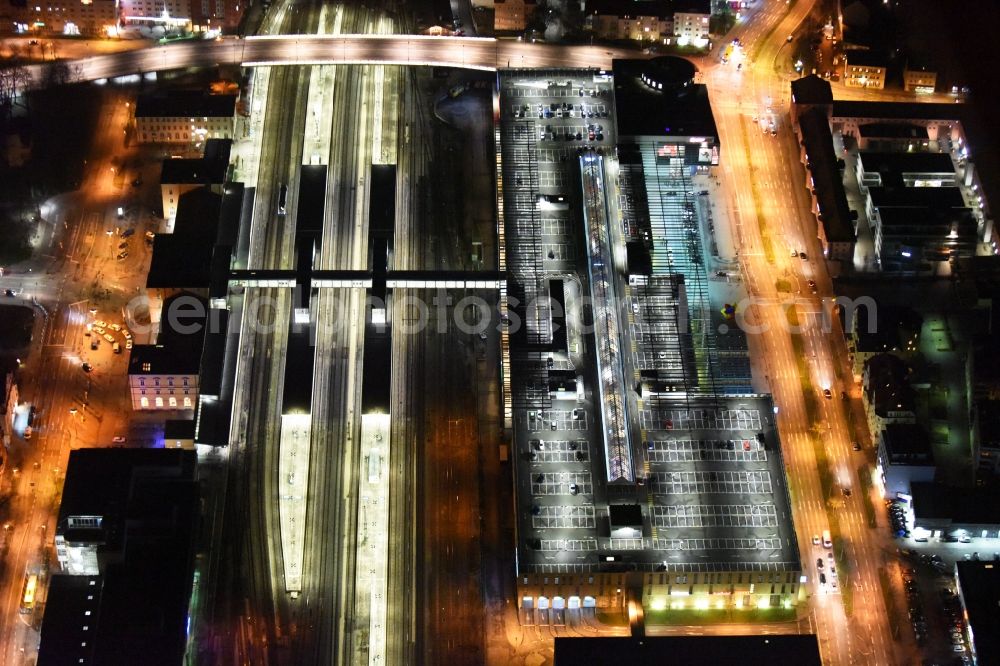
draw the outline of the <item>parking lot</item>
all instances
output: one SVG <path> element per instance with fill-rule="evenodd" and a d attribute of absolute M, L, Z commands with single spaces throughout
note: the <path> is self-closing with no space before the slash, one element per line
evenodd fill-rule
<path fill-rule="evenodd" d="M 901 549 L 903 563 L 898 567 L 903 589 L 904 603 L 897 609 L 899 629 L 904 638 L 908 637 L 915 641 L 929 657 L 943 659 L 956 658 L 965 663 L 972 663 L 968 650 L 968 634 L 959 599 L 955 593 L 953 566 L 949 566 L 939 554 L 921 553 L 908 549 Z"/>
<path fill-rule="evenodd" d="M 531 354 L 512 350 L 513 393 L 520 397 L 514 418 L 520 530 L 519 565 L 524 572 L 578 572 L 599 570 L 603 562 L 627 552 L 629 560 L 657 570 L 665 561 L 678 566 L 718 566 L 755 571 L 797 564 L 797 548 L 790 521 L 782 461 L 768 399 L 704 397 L 689 399 L 685 405 L 648 398 L 630 406 L 631 429 L 643 438 L 631 445 L 646 525 L 632 537 L 607 533 L 609 503 L 608 474 L 601 408 L 608 401 L 598 393 L 592 343 L 576 349 L 570 341 L 570 349 Z M 606 170 L 591 182 L 609 204 L 610 243 L 615 246 L 642 233 L 628 185 L 634 178 L 663 177 L 662 173 L 644 176 L 640 165 L 620 166 L 613 156 L 615 122 L 610 82 L 590 71 L 504 74 L 500 80 L 501 152 L 509 272 L 524 289 L 516 295 L 527 300 L 548 293 L 548 280 L 557 275 L 573 286 L 572 294 L 591 294 L 585 240 L 592 243 L 593 231 L 585 227 L 577 161 L 586 150 L 605 157 Z M 607 292 L 620 298 L 618 316 L 626 332 L 620 342 L 629 349 L 627 377 L 641 369 L 654 369 L 683 387 L 697 372 L 688 359 L 682 334 L 683 307 L 702 308 L 681 298 L 671 277 L 633 289 L 623 284 Z M 663 212 L 664 236 L 699 255 L 705 251 L 690 236 L 699 232 L 698 201 L 689 175 L 677 174 L 667 191 L 656 192 L 657 200 L 640 203 Z M 689 298 L 707 299 L 705 261 L 693 255 L 668 260 L 686 279 Z M 525 310 L 525 339 L 535 345 L 554 344 L 552 311 L 547 306 Z M 563 371 L 583 382 L 574 395 L 545 392 L 551 371 Z M 566 310 L 580 307 L 567 298 Z"/>

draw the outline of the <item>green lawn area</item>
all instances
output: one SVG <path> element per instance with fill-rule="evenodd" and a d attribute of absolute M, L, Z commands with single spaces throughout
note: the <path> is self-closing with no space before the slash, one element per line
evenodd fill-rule
<path fill-rule="evenodd" d="M 853 587 L 850 580 L 853 573 L 850 562 L 846 557 L 838 520 L 827 503 L 827 513 L 830 518 L 831 533 L 834 544 L 834 552 L 838 570 L 839 586 L 842 601 L 846 616 L 851 617 L 853 613 Z"/>
<path fill-rule="evenodd" d="M 871 500 L 871 473 L 867 464 L 858 467 L 857 471 L 861 486 L 862 507 L 867 523 L 870 528 L 877 528 L 875 508 Z"/>
<path fill-rule="evenodd" d="M 760 196 L 755 178 L 753 174 L 754 169 L 751 165 L 751 176 L 750 181 L 759 231 L 764 253 L 767 261 L 770 265 L 774 263 L 774 256 L 773 243 L 766 222 L 760 200 Z M 741 125 L 747 162 L 753 165 L 753 161 L 750 149 L 750 143 L 748 139 L 747 126 L 748 121 L 744 118 Z"/>

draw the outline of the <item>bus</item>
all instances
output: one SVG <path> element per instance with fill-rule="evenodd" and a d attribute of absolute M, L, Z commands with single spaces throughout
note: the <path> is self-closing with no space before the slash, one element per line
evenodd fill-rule
<path fill-rule="evenodd" d="M 37 574 L 29 574 L 26 578 L 21 601 L 20 612 L 24 614 L 33 612 L 35 602 L 37 583 Z"/>
<path fill-rule="evenodd" d="M 278 207 L 278 211 L 279 215 L 285 215 L 286 211 L 287 185 L 285 184 L 281 184 L 279 192 Z"/>
<path fill-rule="evenodd" d="M 381 469 L 382 457 L 378 452 L 372 451 L 368 457 L 368 477 L 369 483 L 374 483 L 378 482 L 381 476 Z"/>
<path fill-rule="evenodd" d="M 569 203 L 567 197 L 561 194 L 555 195 L 536 195 L 536 209 L 541 210 L 569 210 Z"/>

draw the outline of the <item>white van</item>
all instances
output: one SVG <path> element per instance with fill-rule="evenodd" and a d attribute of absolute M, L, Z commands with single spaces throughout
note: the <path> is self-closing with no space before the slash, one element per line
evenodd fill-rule
<path fill-rule="evenodd" d="M 829 530 L 824 530 L 822 534 L 822 540 L 824 548 L 832 548 L 832 544 L 831 535 Z"/>

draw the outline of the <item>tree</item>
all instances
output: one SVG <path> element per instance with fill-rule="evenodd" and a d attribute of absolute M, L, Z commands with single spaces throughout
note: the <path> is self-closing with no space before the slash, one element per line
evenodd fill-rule
<path fill-rule="evenodd" d="M 723 3 L 711 17 L 710 22 L 710 30 L 711 34 L 721 37 L 728 33 L 735 25 L 736 17 L 727 3 Z"/>
<path fill-rule="evenodd" d="M 18 97 L 27 87 L 31 80 L 31 75 L 20 56 L 13 56 L 0 61 L 0 119 L 7 120 L 11 117 L 13 107 Z"/>
<path fill-rule="evenodd" d="M 45 67 L 43 71 L 44 87 L 49 88 L 61 86 L 72 82 L 80 73 L 79 65 L 71 67 L 66 61 L 54 61 Z"/>

